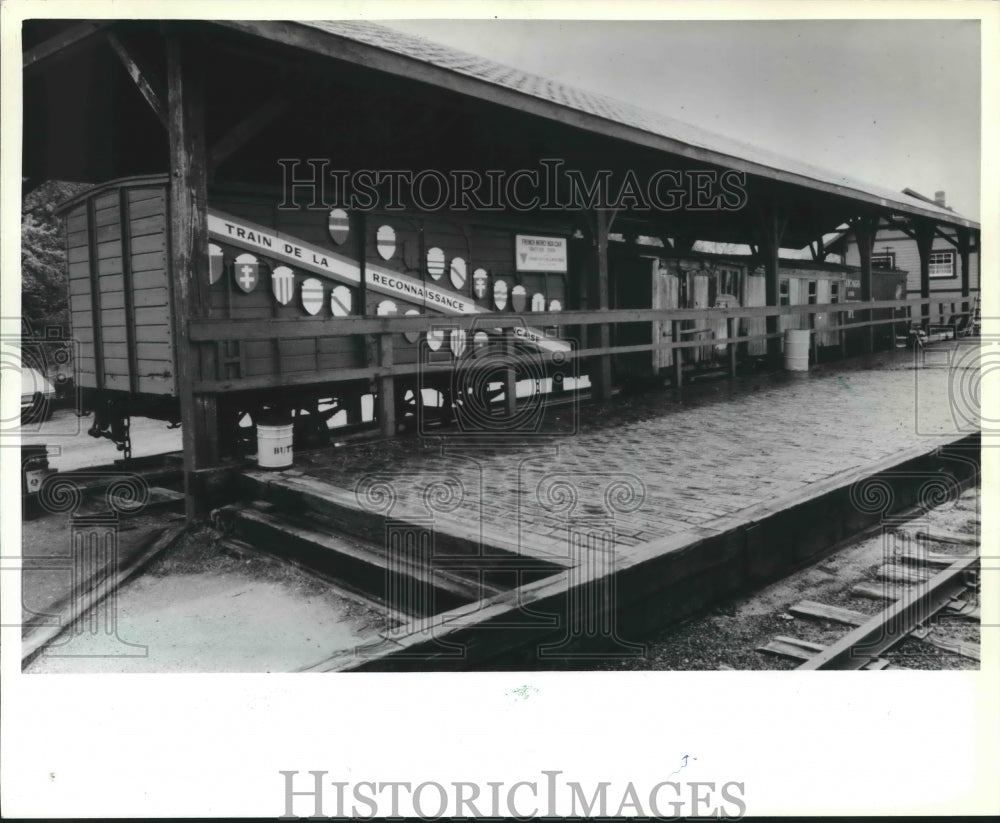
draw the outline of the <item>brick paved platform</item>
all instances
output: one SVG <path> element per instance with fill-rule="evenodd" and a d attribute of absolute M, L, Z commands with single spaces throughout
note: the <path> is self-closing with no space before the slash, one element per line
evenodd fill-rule
<path fill-rule="evenodd" d="M 579 561 L 567 552 L 567 528 L 582 522 L 613 524 L 616 553 L 625 556 L 639 545 L 695 529 L 713 530 L 755 507 L 799 497 L 814 484 L 881 465 L 898 454 L 923 453 L 975 431 L 976 399 L 969 394 L 976 380 L 974 343 L 943 343 L 923 354 L 919 368 L 913 351 L 901 350 L 814 367 L 808 374 L 773 373 L 685 387 L 680 398 L 668 390 L 549 412 L 544 433 L 531 440 L 497 437 L 488 448 L 463 442 L 461 436 L 429 441 L 411 437 L 296 455 L 294 470 L 257 477 L 327 484 L 352 495 L 360 507 L 395 519 L 431 521 L 437 533 L 456 533 L 566 566 Z"/>

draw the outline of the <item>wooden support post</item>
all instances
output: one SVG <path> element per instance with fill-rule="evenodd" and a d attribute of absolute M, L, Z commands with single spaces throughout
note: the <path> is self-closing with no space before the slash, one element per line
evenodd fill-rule
<path fill-rule="evenodd" d="M 379 421 L 381 434 L 385 437 L 393 437 L 396 432 L 396 415 L 394 378 L 390 375 L 380 375 L 377 380 L 377 416 Z M 378 336 L 379 364 L 382 369 L 390 369 L 393 365 L 393 341 L 391 333 L 383 333 Z"/>
<path fill-rule="evenodd" d="M 846 335 L 845 331 L 842 327 L 846 321 L 846 312 L 841 311 L 837 313 L 837 324 L 839 328 L 838 331 L 838 340 L 841 358 L 845 358 L 847 354 L 846 339 Z"/>
<path fill-rule="evenodd" d="M 779 303 L 779 253 L 788 218 L 788 207 L 770 198 L 763 202 L 758 209 L 758 219 L 755 234 L 756 234 L 758 253 L 763 263 L 765 276 L 766 306 L 777 307 Z M 767 339 L 767 358 L 770 365 L 775 366 L 780 362 L 782 340 L 775 336 Z M 777 335 L 780 330 L 780 318 L 776 315 L 768 315 L 766 319 L 766 332 L 770 335 Z"/>
<path fill-rule="evenodd" d="M 168 33 L 166 46 L 168 82 L 167 106 L 171 178 L 170 191 L 171 302 L 175 327 L 177 378 L 181 414 L 184 461 L 185 509 L 189 522 L 206 514 L 206 498 L 197 481 L 197 473 L 215 466 L 220 462 L 217 401 L 214 394 L 194 394 L 193 387 L 199 370 L 198 351 L 189 337 L 189 321 L 209 315 L 208 287 L 207 172 L 204 114 L 204 71 L 201 52 L 195 42 L 185 38 L 183 31 L 173 30 Z"/>
<path fill-rule="evenodd" d="M 504 370 L 504 407 L 506 416 L 511 419 L 515 417 L 517 410 L 516 381 L 517 377 L 514 365 L 517 361 L 516 344 L 516 336 L 513 328 L 505 329 L 504 337 L 505 350 L 508 362 L 513 365 Z"/>
<path fill-rule="evenodd" d="M 926 301 L 930 299 L 930 278 L 929 271 L 930 259 L 935 233 L 935 224 L 929 221 L 921 220 L 915 220 L 913 235 L 916 242 L 919 255 L 920 267 L 920 278 L 921 298 Z M 922 319 L 925 327 L 930 319 L 930 306 L 929 302 L 922 305 Z"/>
<path fill-rule="evenodd" d="M 863 215 L 849 222 L 854 234 L 859 251 L 861 292 L 860 298 L 863 302 L 872 300 L 873 287 L 872 282 L 872 253 L 878 221 L 878 217 Z M 874 326 L 868 325 L 865 334 L 867 352 L 874 352 Z M 869 310 L 862 313 L 862 319 L 870 322 L 873 318 L 873 312 Z"/>
<path fill-rule="evenodd" d="M 608 239 L 613 214 L 607 210 L 597 209 L 594 213 L 594 247 L 596 286 L 593 295 L 596 304 L 591 307 L 601 311 L 607 311 L 610 307 L 609 271 L 608 258 Z M 591 376 L 592 394 L 597 400 L 608 400 L 612 395 L 612 365 L 610 355 L 600 355 L 592 360 Z M 597 327 L 597 345 L 601 348 L 609 348 L 611 344 L 610 325 L 602 324 Z"/>
<path fill-rule="evenodd" d="M 970 259 L 971 243 L 970 230 L 963 227 L 957 229 L 958 252 L 960 267 L 961 289 L 962 300 L 961 305 L 961 312 L 964 314 L 970 311 Z M 971 322 L 967 318 L 966 323 Z"/>
<path fill-rule="evenodd" d="M 729 376 L 735 379 L 737 372 L 737 343 L 733 340 L 737 335 L 739 324 L 739 318 L 735 317 L 727 317 L 727 336 L 729 339 L 727 346 L 729 361 Z"/>
<path fill-rule="evenodd" d="M 818 336 L 816 328 L 816 315 L 814 311 L 809 315 L 810 337 L 810 342 L 812 358 L 812 362 L 814 365 L 818 363 Z"/>
<path fill-rule="evenodd" d="M 678 389 L 682 387 L 683 357 L 682 359 L 683 350 L 674 347 L 672 350 L 673 374 L 673 386 Z M 680 321 L 674 320 L 671 325 L 671 341 L 675 344 L 679 343 L 681 339 L 680 328 Z"/>

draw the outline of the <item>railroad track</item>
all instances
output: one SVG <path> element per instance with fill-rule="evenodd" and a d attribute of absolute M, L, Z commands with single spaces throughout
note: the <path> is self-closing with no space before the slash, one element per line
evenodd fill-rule
<path fill-rule="evenodd" d="M 851 590 L 855 596 L 892 600 L 889 606 L 873 615 L 805 599 L 787 609 L 793 617 L 830 621 L 852 627 L 850 631 L 834 642 L 825 645 L 786 635 L 778 635 L 756 651 L 800 661 L 800 670 L 878 670 L 907 668 L 890 662 L 882 656 L 907 637 L 915 637 L 939 649 L 976 660 L 981 659 L 978 643 L 944 638 L 935 633 L 935 622 L 939 615 L 978 622 L 980 615 L 978 604 L 980 558 L 975 549 L 977 541 L 965 535 L 933 535 L 919 531 L 915 536 L 922 550 L 902 552 L 878 570 L 884 585 L 859 584 Z M 965 554 L 937 554 L 925 549 L 931 541 L 971 550 Z M 903 596 L 895 598 L 892 591 L 903 585 L 913 585 Z"/>

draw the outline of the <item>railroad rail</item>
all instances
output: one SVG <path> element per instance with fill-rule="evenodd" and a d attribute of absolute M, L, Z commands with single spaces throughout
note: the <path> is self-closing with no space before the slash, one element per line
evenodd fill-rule
<path fill-rule="evenodd" d="M 885 574 L 888 579 L 918 583 L 914 589 L 874 616 L 807 600 L 789 608 L 794 616 L 829 620 L 854 626 L 853 630 L 835 642 L 826 646 L 787 636 L 779 636 L 757 650 L 803 660 L 797 668 L 801 670 L 878 670 L 903 668 L 886 661 L 880 657 L 909 635 L 916 637 L 944 650 L 978 660 L 979 648 L 976 644 L 954 642 L 933 637 L 929 624 L 931 619 L 943 612 L 953 616 L 979 620 L 979 610 L 975 603 L 962 596 L 978 589 L 979 554 L 954 556 L 925 553 L 903 556 L 911 570 L 897 575 Z M 854 592 L 870 596 L 884 596 L 882 590 L 859 586 Z"/>

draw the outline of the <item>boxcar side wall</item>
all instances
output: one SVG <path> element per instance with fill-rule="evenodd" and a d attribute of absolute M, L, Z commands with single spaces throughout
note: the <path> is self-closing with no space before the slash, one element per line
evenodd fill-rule
<path fill-rule="evenodd" d="M 68 266 L 68 283 L 72 335 L 79 349 L 77 381 L 82 388 L 141 394 L 176 396 L 174 353 L 170 319 L 170 285 L 168 280 L 166 195 L 164 185 L 122 184 L 100 188 L 71 207 L 64 217 Z"/>

